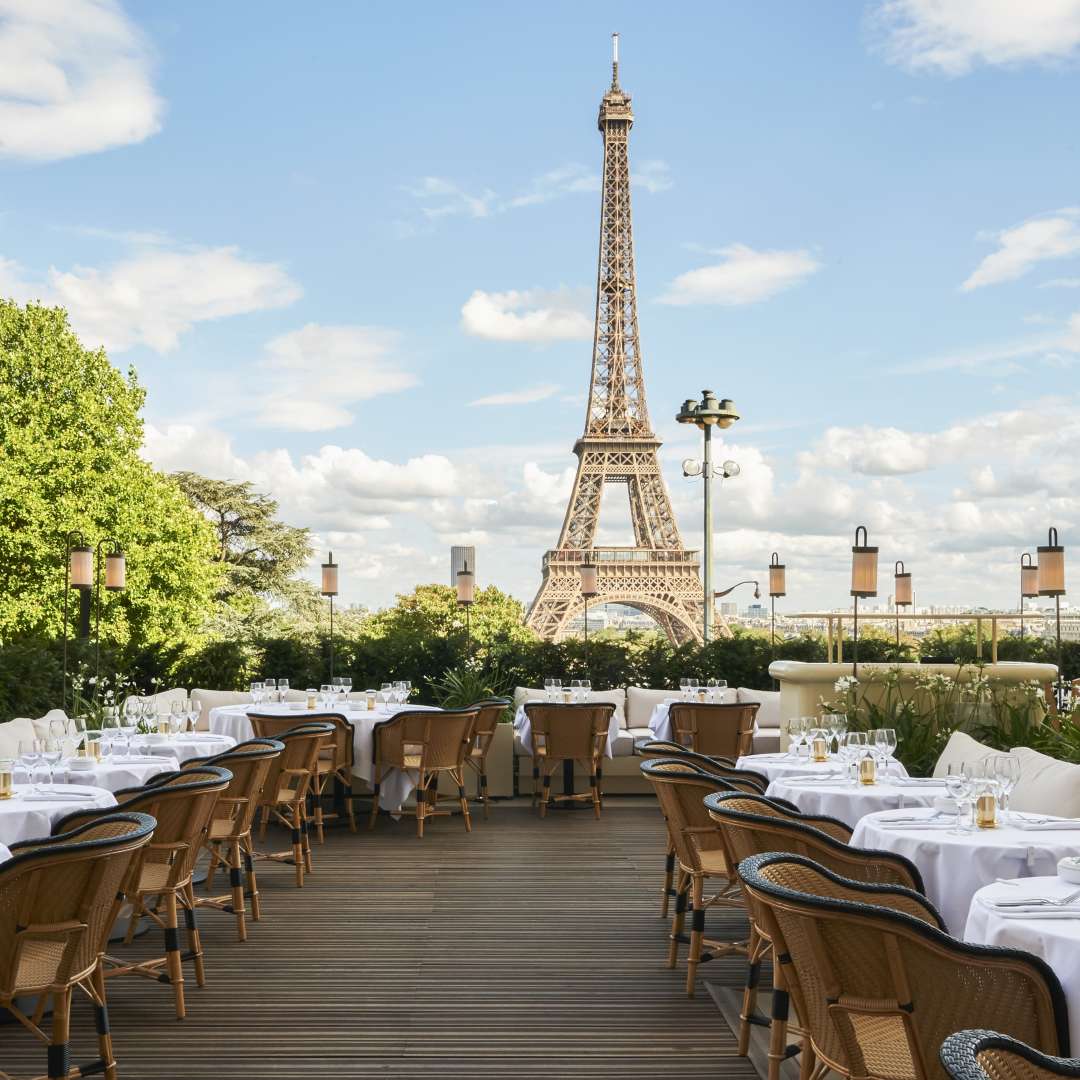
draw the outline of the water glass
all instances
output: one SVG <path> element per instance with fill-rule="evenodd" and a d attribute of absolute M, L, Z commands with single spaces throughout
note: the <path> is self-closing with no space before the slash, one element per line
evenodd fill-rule
<path fill-rule="evenodd" d="M 250 690 L 252 702 L 257 705 L 262 703 L 264 694 L 264 683 L 261 681 L 252 681 L 250 684 Z"/>
<path fill-rule="evenodd" d="M 991 759 L 994 776 L 999 785 L 1000 791 L 999 803 L 1000 807 L 1000 817 L 1003 823 L 1009 821 L 1009 801 L 1011 793 L 1020 777 L 1021 762 L 1019 758 L 1010 754 L 1002 754 Z"/>
<path fill-rule="evenodd" d="M 685 677 L 679 680 L 681 701 L 690 701 L 691 684 L 691 680 Z"/>
<path fill-rule="evenodd" d="M 964 762 L 949 763 L 944 779 L 947 792 L 956 804 L 957 809 L 955 825 L 951 832 L 957 835 L 964 835 L 973 830 L 970 823 L 971 809 L 970 797 L 973 787 L 973 779 Z"/>
<path fill-rule="evenodd" d="M 277 698 L 279 703 L 283 703 L 287 701 L 289 688 L 289 680 L 280 678 L 277 681 Z"/>
<path fill-rule="evenodd" d="M 380 703 L 385 707 L 387 703 L 392 701 L 393 689 L 393 685 L 388 682 L 383 682 L 381 686 L 380 690 L 377 696 Z"/>

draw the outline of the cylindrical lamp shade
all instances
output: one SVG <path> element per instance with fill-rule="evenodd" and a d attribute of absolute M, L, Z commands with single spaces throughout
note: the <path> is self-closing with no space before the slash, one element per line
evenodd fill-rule
<path fill-rule="evenodd" d="M 877 596 L 878 559 L 878 548 L 867 544 L 867 533 L 865 527 L 861 526 L 856 529 L 855 544 L 852 548 L 852 566 L 850 595 L 858 597 Z M 858 543 L 861 532 L 863 544 Z"/>
<path fill-rule="evenodd" d="M 93 587 L 93 550 L 85 545 L 71 548 L 69 555 L 69 580 L 71 588 L 89 589 Z"/>
<path fill-rule="evenodd" d="M 587 562 L 579 566 L 581 590 L 582 595 L 586 597 L 591 597 L 597 595 L 598 591 L 598 566 Z"/>
<path fill-rule="evenodd" d="M 1048 545 L 1037 547 L 1038 563 L 1038 594 L 1045 596 L 1060 596 L 1066 593 L 1064 547 L 1059 545 L 1057 531 L 1054 527 L 1049 530 Z"/>
<path fill-rule="evenodd" d="M 338 566 L 333 560 L 332 551 L 327 562 L 321 565 L 321 595 L 331 597 L 338 595 Z"/>
<path fill-rule="evenodd" d="M 779 563 L 778 554 L 773 552 L 769 568 L 769 595 L 773 597 L 786 596 L 786 569 L 784 564 Z"/>
<path fill-rule="evenodd" d="M 894 574 L 894 602 L 897 607 L 904 606 L 911 606 L 913 602 L 912 576 L 910 572 L 901 571 Z"/>
<path fill-rule="evenodd" d="M 113 591 L 120 591 L 126 588 L 126 560 L 123 552 L 118 549 L 106 554 L 105 561 L 105 589 Z"/>
<path fill-rule="evenodd" d="M 1021 595 L 1025 598 L 1031 598 L 1039 595 L 1038 566 L 1032 562 L 1030 554 L 1025 552 L 1021 559 Z"/>
<path fill-rule="evenodd" d="M 474 602 L 475 596 L 475 574 L 466 567 L 457 573 L 457 599 L 459 604 L 464 605 L 470 605 Z"/>

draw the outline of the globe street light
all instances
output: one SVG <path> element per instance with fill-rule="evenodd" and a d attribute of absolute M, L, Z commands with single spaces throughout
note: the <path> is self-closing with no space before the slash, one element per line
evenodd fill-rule
<path fill-rule="evenodd" d="M 703 639 L 706 643 L 710 640 L 713 622 L 712 511 L 711 483 L 714 475 L 722 479 L 739 474 L 739 466 L 733 462 L 725 462 L 718 471 L 713 467 L 711 441 L 713 427 L 728 428 L 740 418 L 731 399 L 717 399 L 712 391 L 705 389 L 700 401 L 686 400 L 676 417 L 677 422 L 696 425 L 704 434 L 704 448 L 703 459 L 700 463 L 689 459 L 683 463 L 684 476 L 693 477 L 700 475 L 704 482 L 704 588 Z"/>

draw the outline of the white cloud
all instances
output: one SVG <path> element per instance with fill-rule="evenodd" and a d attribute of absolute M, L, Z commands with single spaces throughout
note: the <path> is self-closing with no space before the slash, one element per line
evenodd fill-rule
<path fill-rule="evenodd" d="M 658 193 L 669 189 L 673 186 L 673 182 L 668 164 L 661 160 L 644 160 L 631 170 L 631 178 L 632 188 L 643 190 L 650 193 Z"/>
<path fill-rule="evenodd" d="M 1080 253 L 1080 208 L 1067 208 L 1044 216 L 1037 217 L 997 234 L 998 250 L 985 257 L 976 269 L 961 285 L 963 291 L 1013 280 L 1025 275 L 1037 264 L 1043 261 L 1068 257 Z"/>
<path fill-rule="evenodd" d="M 559 340 L 590 340 L 593 333 L 593 321 L 587 310 L 589 299 L 588 290 L 562 288 L 555 290 L 514 290 L 498 293 L 475 290 L 461 309 L 462 327 L 465 333 L 489 340 L 528 342 L 547 342 Z"/>
<path fill-rule="evenodd" d="M 884 0 L 871 15 L 871 26 L 888 61 L 915 71 L 932 71 L 951 76 L 964 75 L 978 65 L 1048 64 L 1074 60 L 1080 48 L 1080 0 Z"/>
<path fill-rule="evenodd" d="M 1080 278 L 1072 277 L 1074 278 L 1058 278 L 1049 280 L 1040 284 L 1038 288 L 1080 288 Z"/>
<path fill-rule="evenodd" d="M 197 323 L 291 304 L 302 295 L 302 289 L 279 264 L 249 259 L 233 247 L 167 248 L 151 246 L 136 249 L 131 255 L 104 269 L 77 266 L 67 272 L 51 267 L 45 281 L 34 281 L 12 262 L 0 258 L 0 284 L 8 294 L 23 300 L 35 299 L 67 308 L 74 328 L 88 346 L 103 345 L 115 353 L 142 344 L 163 354 L 177 348 L 180 337 Z"/>
<path fill-rule="evenodd" d="M 546 172 L 534 178 L 521 193 L 510 198 L 500 205 L 500 209 L 512 209 L 542 204 L 569 194 L 598 191 L 600 187 L 600 178 L 596 172 L 578 164 L 571 163 Z"/>
<path fill-rule="evenodd" d="M 725 306 L 738 306 L 759 302 L 800 283 L 821 268 L 821 263 L 806 250 L 755 250 L 744 244 L 734 243 L 712 253 L 721 257 L 720 262 L 680 274 L 659 299 L 663 303 L 679 306 L 699 304 L 717 304 Z"/>
<path fill-rule="evenodd" d="M 559 388 L 557 384 L 543 384 L 537 386 L 488 395 L 469 402 L 469 406 L 496 406 L 530 404 L 551 398 L 558 392 Z"/>
<path fill-rule="evenodd" d="M 428 176 L 417 185 L 406 189 L 413 197 L 422 203 L 421 212 L 427 219 L 434 220 L 442 217 L 463 215 L 474 219 L 490 216 L 496 204 L 496 194 L 487 189 L 477 193 L 470 193 L 450 180 L 440 177 Z"/>
<path fill-rule="evenodd" d="M 348 406 L 384 394 L 401 391 L 419 383 L 416 376 L 404 370 L 395 356 L 400 336 L 395 331 L 379 327 L 348 325 L 330 326 L 312 323 L 273 339 L 266 346 L 266 356 L 261 365 L 263 376 L 255 383 L 265 390 L 254 399 L 257 425 L 293 431 L 319 431 L 347 425 L 354 419 Z"/>
<path fill-rule="evenodd" d="M 113 0 L 0 0 L 0 157 L 37 161 L 55 160 L 143 141 L 160 130 L 164 105 L 152 86 L 150 50 L 139 31 Z"/>

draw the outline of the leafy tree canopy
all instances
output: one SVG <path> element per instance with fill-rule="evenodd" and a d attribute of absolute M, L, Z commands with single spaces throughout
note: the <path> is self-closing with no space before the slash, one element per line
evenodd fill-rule
<path fill-rule="evenodd" d="M 126 377 L 110 363 L 103 349 L 86 350 L 71 330 L 64 309 L 0 301 L 0 640 L 31 633 L 55 636 L 61 634 L 67 536 L 80 531 L 92 546 L 104 538 L 118 542 L 127 555 L 127 590 L 116 595 L 103 592 L 102 637 L 122 644 L 173 643 L 196 636 L 210 608 L 217 583 L 211 528 L 193 509 L 176 483 L 154 469 L 139 456 L 143 435 L 140 413 L 145 395 L 132 371 Z"/>

